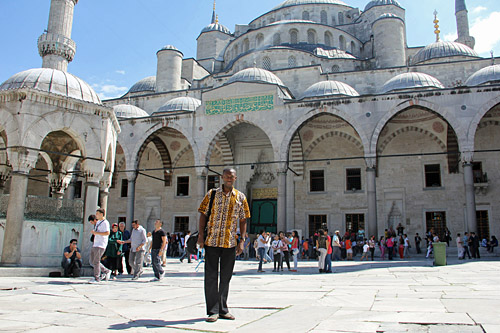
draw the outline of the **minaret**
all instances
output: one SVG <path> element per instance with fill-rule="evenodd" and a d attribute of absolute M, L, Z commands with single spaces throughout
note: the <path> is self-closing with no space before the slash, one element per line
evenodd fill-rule
<path fill-rule="evenodd" d="M 212 19 L 211 23 L 213 24 L 216 23 L 216 0 L 214 0 L 213 9 Z"/>
<path fill-rule="evenodd" d="M 475 41 L 474 37 L 470 36 L 469 31 L 469 24 L 467 6 L 466 8 L 465 0 L 455 0 L 455 4 L 457 28 L 458 39 L 455 41 L 466 45 L 473 49 L 475 45 Z"/>
<path fill-rule="evenodd" d="M 63 71 L 67 71 L 68 63 L 73 60 L 76 50 L 76 44 L 71 38 L 74 7 L 78 2 L 78 0 L 51 0 L 48 28 L 38 39 L 38 47 L 39 53 L 43 60 L 42 67 L 56 69 Z"/>

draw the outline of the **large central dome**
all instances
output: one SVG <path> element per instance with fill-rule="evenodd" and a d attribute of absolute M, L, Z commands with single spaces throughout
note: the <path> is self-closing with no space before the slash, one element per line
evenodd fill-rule
<path fill-rule="evenodd" d="M 314 4 L 330 4 L 347 6 L 349 6 L 342 1 L 338 0 L 287 0 L 282 3 L 274 8 L 272 9 L 275 10 L 287 7 L 299 5 Z"/>

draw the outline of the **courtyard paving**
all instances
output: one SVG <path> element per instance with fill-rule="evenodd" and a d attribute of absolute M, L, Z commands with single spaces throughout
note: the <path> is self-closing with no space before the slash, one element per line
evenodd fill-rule
<path fill-rule="evenodd" d="M 490 257 L 479 260 L 459 261 L 449 257 L 448 266 L 433 267 L 432 261 L 419 257 L 406 260 L 363 262 L 335 262 L 335 274 L 318 274 L 316 261 L 300 261 L 298 273 L 288 272 L 273 273 L 270 264 L 265 265 L 266 272 L 257 274 L 255 261 L 237 261 L 229 298 L 230 311 L 237 317 L 235 321 L 220 320 L 215 323 L 206 323 L 203 288 L 203 265 L 197 273 L 195 264 L 180 263 L 177 259 L 169 259 L 166 269 L 166 278 L 160 282 L 149 282 L 153 275 L 150 268 L 146 268 L 145 273 L 138 281 L 131 281 L 129 276 L 121 276 L 115 281 L 95 285 L 87 284 L 88 278 L 73 279 L 32 277 L 0 277 L 0 331 L 17 332 L 93 332 L 122 330 L 129 332 L 183 331 L 214 332 L 456 332 L 500 332 L 500 257 Z"/>

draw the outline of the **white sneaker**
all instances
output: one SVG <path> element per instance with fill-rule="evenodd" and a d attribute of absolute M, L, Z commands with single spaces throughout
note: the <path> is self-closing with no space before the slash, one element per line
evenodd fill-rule
<path fill-rule="evenodd" d="M 108 271 L 105 275 L 104 279 L 105 281 L 109 281 L 111 276 L 111 271 Z"/>
<path fill-rule="evenodd" d="M 134 276 L 134 278 L 133 276 L 131 280 L 133 280 L 134 281 L 139 279 L 139 276 Z"/>
<path fill-rule="evenodd" d="M 155 277 L 156 278 L 151 279 L 150 282 L 157 282 L 161 280 L 159 279 Z"/>
<path fill-rule="evenodd" d="M 161 273 L 163 274 L 160 274 L 160 276 L 159 280 L 162 280 L 164 278 L 165 274 L 165 272 Z"/>
<path fill-rule="evenodd" d="M 93 279 L 92 279 L 87 282 L 90 284 L 100 284 L 101 282 L 101 281 Z"/>

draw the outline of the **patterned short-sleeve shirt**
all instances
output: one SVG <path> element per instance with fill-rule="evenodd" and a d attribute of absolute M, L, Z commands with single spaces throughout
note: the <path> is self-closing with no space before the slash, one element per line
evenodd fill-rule
<path fill-rule="evenodd" d="M 248 203 L 245 195 L 234 188 L 232 191 L 225 194 L 220 186 L 220 188 L 210 190 L 205 196 L 198 210 L 201 213 L 208 215 L 208 207 L 212 191 L 216 191 L 213 203 L 212 210 L 207 226 L 207 235 L 205 245 L 212 247 L 232 248 L 236 246 L 237 230 L 238 220 L 250 218 L 250 213 Z"/>

